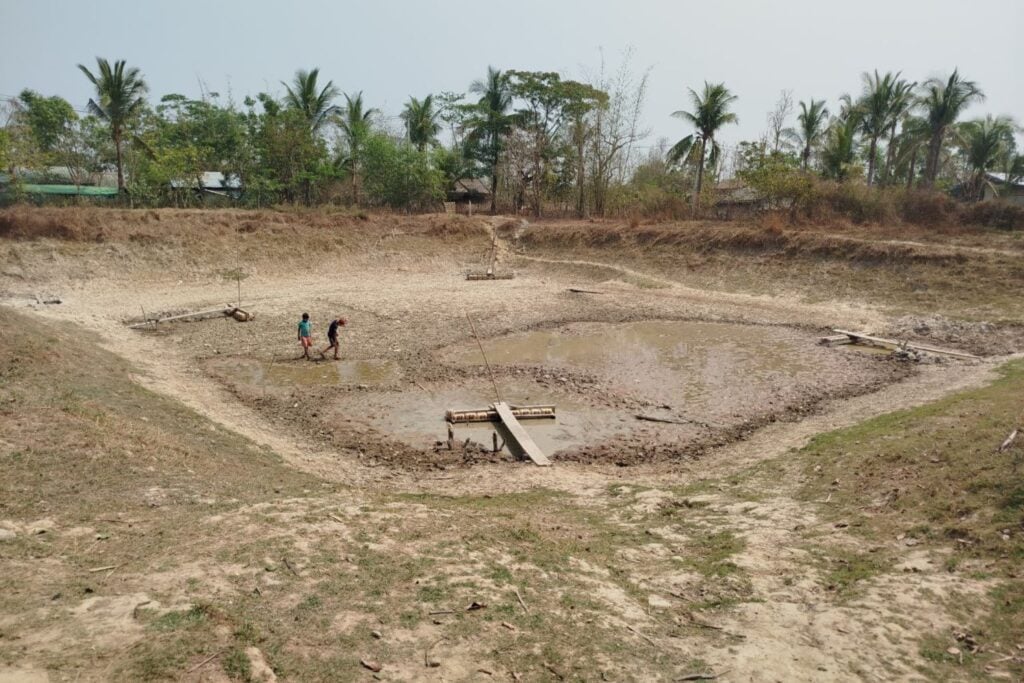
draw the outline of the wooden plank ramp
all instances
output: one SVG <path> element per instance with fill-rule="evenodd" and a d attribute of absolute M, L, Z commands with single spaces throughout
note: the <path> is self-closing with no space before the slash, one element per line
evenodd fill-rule
<path fill-rule="evenodd" d="M 494 408 L 511 437 L 517 444 L 523 453 L 538 466 L 550 466 L 551 462 L 536 444 L 515 417 L 509 404 L 500 401 L 493 404 Z"/>
<path fill-rule="evenodd" d="M 897 340 L 876 337 L 864 334 L 838 329 L 834 329 L 835 333 L 847 336 L 856 343 L 860 340 L 884 346 L 897 348 L 904 346 L 907 348 L 926 352 L 960 358 L 976 360 L 980 358 L 979 356 L 964 352 L 939 348 L 917 343 L 909 342 L 901 342 Z"/>

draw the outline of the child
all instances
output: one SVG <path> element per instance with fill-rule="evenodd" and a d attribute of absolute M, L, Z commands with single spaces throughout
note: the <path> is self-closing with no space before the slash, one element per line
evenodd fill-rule
<path fill-rule="evenodd" d="M 330 323 L 327 335 L 328 335 L 329 345 L 320 352 L 321 358 L 325 358 L 325 353 L 332 348 L 334 349 L 334 359 L 339 361 L 339 353 L 340 347 L 338 337 L 339 327 L 347 325 L 347 320 L 340 316 Z"/>
<path fill-rule="evenodd" d="M 311 360 L 308 350 L 312 347 L 311 324 L 309 313 L 302 313 L 302 319 L 298 324 L 298 340 L 303 349 L 303 355 L 307 360 Z"/>

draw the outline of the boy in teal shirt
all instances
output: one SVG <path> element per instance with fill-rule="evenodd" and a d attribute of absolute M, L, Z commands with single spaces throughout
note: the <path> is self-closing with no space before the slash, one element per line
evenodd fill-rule
<path fill-rule="evenodd" d="M 302 319 L 298 324 L 298 340 L 302 347 L 303 351 L 303 356 L 308 360 L 312 360 L 309 353 L 312 343 L 311 328 L 312 324 L 308 313 L 302 313 Z"/>

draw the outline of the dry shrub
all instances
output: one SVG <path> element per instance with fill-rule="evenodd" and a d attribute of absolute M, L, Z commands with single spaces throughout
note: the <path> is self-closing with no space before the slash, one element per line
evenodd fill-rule
<path fill-rule="evenodd" d="M 424 233 L 430 236 L 447 238 L 452 237 L 479 237 L 487 235 L 487 230 L 478 220 L 456 215 L 437 220 L 432 220 L 430 226 Z"/>
<path fill-rule="evenodd" d="M 979 202 L 969 205 L 961 211 L 963 221 L 969 224 L 995 228 L 1005 230 L 1024 230 L 1024 206 L 1001 200 Z"/>
<path fill-rule="evenodd" d="M 775 236 L 781 236 L 789 219 L 782 213 L 778 211 L 770 211 L 759 215 L 757 219 L 757 223 L 767 234 Z"/>
<path fill-rule="evenodd" d="M 913 189 L 895 193 L 900 216 L 905 222 L 920 226 L 937 227 L 951 224 L 957 222 L 958 207 L 954 200 L 942 193 L 931 191 Z"/>

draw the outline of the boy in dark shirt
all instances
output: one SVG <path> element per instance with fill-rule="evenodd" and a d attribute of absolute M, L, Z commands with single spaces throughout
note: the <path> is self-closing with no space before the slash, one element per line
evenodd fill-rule
<path fill-rule="evenodd" d="M 340 348 L 338 337 L 339 331 L 339 327 L 347 325 L 347 320 L 343 317 L 339 317 L 331 321 L 328 330 L 328 335 L 329 345 L 320 352 L 321 358 L 325 358 L 325 353 L 332 348 L 334 349 L 334 360 L 340 360 L 339 354 Z"/>

